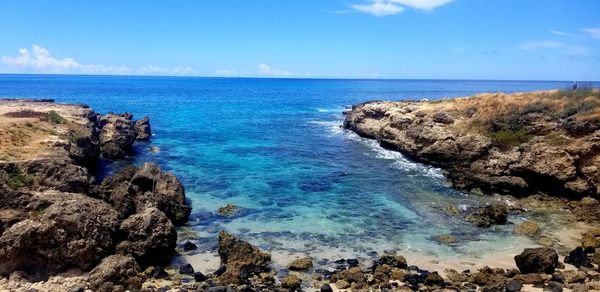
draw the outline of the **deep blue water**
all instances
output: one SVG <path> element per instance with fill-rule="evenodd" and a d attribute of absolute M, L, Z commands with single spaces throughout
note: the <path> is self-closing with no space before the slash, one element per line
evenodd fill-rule
<path fill-rule="evenodd" d="M 137 144 L 140 154 L 133 159 L 134 164 L 152 160 L 164 169 L 174 172 L 182 181 L 193 206 L 193 213 L 190 225 L 202 251 L 210 252 L 216 234 L 224 228 L 274 253 L 287 254 L 307 253 L 317 257 L 354 256 L 393 248 L 436 256 L 452 256 L 469 255 L 506 248 L 512 244 L 525 244 L 522 239 L 512 238 L 508 229 L 491 232 L 482 232 L 463 222 L 445 216 L 436 210 L 449 204 L 482 204 L 484 198 L 451 190 L 439 170 L 410 162 L 397 153 L 381 149 L 377 144 L 340 129 L 343 107 L 369 100 L 389 100 L 452 97 L 498 91 L 507 92 L 565 88 L 571 82 L 399 80 L 320 80 L 142 77 L 53 76 L 0 75 L 0 97 L 53 98 L 60 102 L 86 103 L 101 114 L 109 111 L 134 113 L 134 117 L 150 116 L 154 134 L 151 144 Z M 214 216 L 215 209 L 227 203 L 234 203 L 246 209 L 242 215 L 232 220 Z M 452 232 L 465 241 L 458 247 L 441 246 L 430 238 L 434 235 Z M 150 145 L 160 148 L 158 154 L 148 151 Z"/>

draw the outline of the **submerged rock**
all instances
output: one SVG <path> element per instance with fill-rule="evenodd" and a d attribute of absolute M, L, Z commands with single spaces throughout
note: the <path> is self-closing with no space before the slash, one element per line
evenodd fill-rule
<path fill-rule="evenodd" d="M 559 263 L 558 260 L 558 255 L 554 249 L 548 248 L 526 248 L 522 253 L 514 257 L 516 264 L 519 269 L 523 274 L 532 273 L 540 273 L 553 274 Z"/>
<path fill-rule="evenodd" d="M 233 204 L 226 204 L 228 205 L 219 208 L 217 212 L 219 215 L 224 216 L 232 216 L 237 214 L 240 212 L 240 208 L 237 206 Z"/>
<path fill-rule="evenodd" d="M 244 241 L 238 239 L 224 231 L 219 232 L 219 239 L 218 252 L 221 260 L 221 264 L 226 267 L 225 272 L 219 277 L 219 281 L 226 284 L 240 284 L 246 281 L 247 278 L 264 270 L 271 263 L 271 255 L 261 251 L 256 247 Z"/>
<path fill-rule="evenodd" d="M 502 204 L 494 205 L 476 208 L 474 212 L 470 214 L 466 219 L 471 222 L 480 227 L 489 227 L 493 225 L 501 225 L 507 223 L 507 209 L 506 205 Z"/>
<path fill-rule="evenodd" d="M 533 237 L 539 233 L 540 232 L 540 228 L 538 224 L 534 222 L 530 221 L 525 221 L 521 223 L 514 227 L 513 232 L 518 235 L 528 236 L 529 237 Z"/>
<path fill-rule="evenodd" d="M 300 271 L 301 270 L 305 270 L 309 269 L 313 267 L 313 263 L 311 258 L 309 257 L 305 257 L 303 258 L 297 259 L 291 262 L 288 267 L 291 270 L 296 270 Z"/>

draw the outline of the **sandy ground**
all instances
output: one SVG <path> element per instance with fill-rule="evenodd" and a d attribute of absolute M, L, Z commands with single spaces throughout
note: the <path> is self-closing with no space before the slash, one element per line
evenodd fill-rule
<path fill-rule="evenodd" d="M 62 151 L 67 142 L 64 136 L 71 128 L 79 127 L 87 122 L 84 116 L 86 109 L 78 105 L 68 105 L 49 102 L 39 102 L 12 100 L 0 100 L 0 161 L 9 161 L 35 159 L 50 156 L 54 156 Z M 67 121 L 63 123 L 51 123 L 42 117 L 50 111 L 54 111 Z M 31 117 L 16 117 L 13 115 L 26 112 L 33 113 L 37 116 Z"/>

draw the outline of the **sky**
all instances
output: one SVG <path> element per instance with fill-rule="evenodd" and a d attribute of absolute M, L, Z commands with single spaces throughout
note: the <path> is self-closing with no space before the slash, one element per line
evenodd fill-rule
<path fill-rule="evenodd" d="M 0 73 L 154 75 L 237 77 L 450 79 L 555 80 L 600 81 L 600 1 L 596 0 L 230 0 L 203 0 L 193 1 L 171 0 L 88 0 L 1 0 L 0 5 Z"/>

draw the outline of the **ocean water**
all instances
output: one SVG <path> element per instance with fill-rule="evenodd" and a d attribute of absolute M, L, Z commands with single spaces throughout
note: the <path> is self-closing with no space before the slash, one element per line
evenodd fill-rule
<path fill-rule="evenodd" d="M 464 206 L 479 205 L 498 199 L 455 191 L 449 187 L 440 170 L 410 161 L 398 153 L 382 149 L 376 143 L 339 128 L 343 119 L 342 110 L 351 104 L 371 100 L 388 100 L 454 97 L 486 92 L 507 92 L 565 88 L 572 82 L 501 81 L 264 79 L 78 76 L 18 75 L 0 75 L 0 97 L 53 98 L 59 102 L 84 103 L 101 113 L 128 111 L 136 117 L 150 116 L 154 135 L 151 142 L 136 144 L 137 155 L 127 162 L 138 164 L 151 161 L 176 174 L 184 184 L 194 212 L 183 236 L 192 238 L 199 246 L 198 253 L 213 258 L 217 232 L 227 230 L 275 254 L 284 261 L 286 256 L 310 255 L 319 260 L 355 257 L 366 260 L 388 250 L 398 250 L 415 258 L 428 257 L 444 260 L 474 261 L 486 254 L 497 253 L 532 245 L 530 241 L 511 235 L 511 226 L 482 230 L 439 211 L 449 204 Z M 216 210 L 228 202 L 243 207 L 243 212 L 233 219 L 216 216 Z M 460 240 L 456 246 L 439 245 L 432 237 L 442 234 L 453 234 Z M 150 146 L 158 147 L 158 153 L 149 152 Z M 516 222 L 524 218 L 511 218 Z"/>

